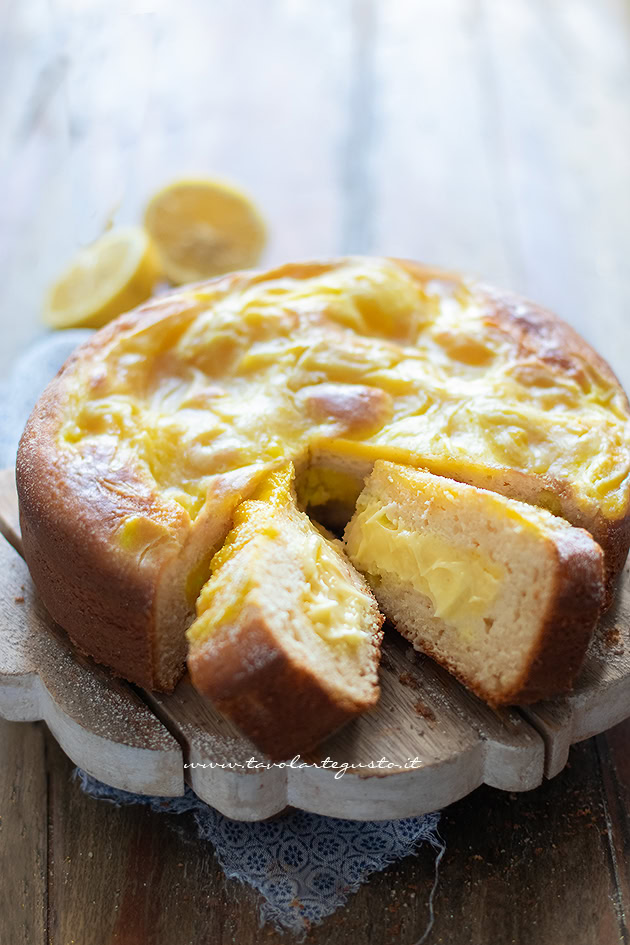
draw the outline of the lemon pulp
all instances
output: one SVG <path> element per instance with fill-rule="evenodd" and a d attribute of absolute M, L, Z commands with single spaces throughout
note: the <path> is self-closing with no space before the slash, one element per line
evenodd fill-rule
<path fill-rule="evenodd" d="M 44 321 L 53 328 L 98 328 L 147 299 L 151 294 L 159 275 L 157 258 L 149 237 L 140 227 L 130 226 L 111 229 L 75 256 L 49 291 L 44 310 Z"/>
<path fill-rule="evenodd" d="M 243 192 L 221 180 L 180 180 L 165 187 L 152 198 L 146 209 L 144 223 L 157 248 L 164 274 L 175 284 L 199 281 L 230 271 L 253 266 L 258 262 L 266 240 L 265 224 L 253 203 Z"/>

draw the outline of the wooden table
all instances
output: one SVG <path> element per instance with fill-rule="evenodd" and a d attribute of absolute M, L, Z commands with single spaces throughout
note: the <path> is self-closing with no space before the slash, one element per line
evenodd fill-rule
<path fill-rule="evenodd" d="M 71 3 L 67 0 L 4 0 L 0 7 L 0 174 L 6 189 L 0 204 L 0 371 L 39 333 L 38 315 L 43 287 L 76 246 L 97 235 L 112 216 L 120 223 L 137 219 L 148 193 L 166 179 L 193 171 L 231 176 L 254 193 L 271 224 L 268 261 L 353 251 L 404 255 L 475 272 L 530 295 L 567 317 L 602 353 L 630 388 L 630 266 L 630 4 L 625 0 L 274 0 Z M 0 722 L 0 943 L 196 945 L 285 941 L 272 930 L 258 930 L 256 895 L 227 880 L 185 816 L 174 829 L 142 807 L 118 809 L 85 797 L 70 777 L 72 767 L 42 726 Z M 630 941 L 626 918 L 630 905 L 630 724 L 573 749 L 570 768 L 535 792 L 516 796 L 484 788 L 444 812 L 442 834 L 446 841 L 429 944 L 606 945 Z M 425 850 L 376 877 L 308 938 L 312 943 L 413 943 L 424 933 L 434 856 Z"/>

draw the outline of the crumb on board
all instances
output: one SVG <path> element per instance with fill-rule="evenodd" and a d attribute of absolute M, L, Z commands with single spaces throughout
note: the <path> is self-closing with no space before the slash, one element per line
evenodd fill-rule
<path fill-rule="evenodd" d="M 621 643 L 621 631 L 619 627 L 614 625 L 607 629 L 604 635 L 604 642 L 607 647 L 611 648 L 615 648 Z"/>
<path fill-rule="evenodd" d="M 20 595 L 14 597 L 14 599 L 15 603 L 22 604 L 26 601 L 25 600 L 24 596 Z"/>
<path fill-rule="evenodd" d="M 405 671 L 399 675 L 399 682 L 403 685 L 407 686 L 411 688 L 418 689 L 419 685 L 418 681 L 415 676 L 410 673 Z"/>
<path fill-rule="evenodd" d="M 435 721 L 436 717 L 435 713 L 431 707 L 425 703 L 422 699 L 418 699 L 414 704 L 414 709 L 417 714 L 430 721 Z"/>

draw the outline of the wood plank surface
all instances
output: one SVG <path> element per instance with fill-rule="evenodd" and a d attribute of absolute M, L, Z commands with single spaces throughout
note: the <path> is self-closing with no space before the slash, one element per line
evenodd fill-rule
<path fill-rule="evenodd" d="M 515 250 L 515 263 L 510 272 L 510 285 L 558 312 L 578 329 L 612 365 L 627 391 L 630 387 L 630 321 L 627 314 L 630 285 L 627 248 L 630 244 L 630 181 L 627 156 L 630 150 L 630 8 L 627 0 L 503 3 L 499 0 L 483 0 L 480 27 L 488 72 L 486 94 L 495 109 L 494 128 L 499 139 L 496 166 L 507 199 L 504 208 Z"/>
<path fill-rule="evenodd" d="M 47 740 L 49 777 L 49 854 L 51 866 L 49 894 L 49 941 L 59 945 L 73 942 L 94 945 L 184 944 L 219 941 L 224 919 L 216 905 L 223 893 L 225 880 L 210 848 L 197 842 L 193 822 L 187 814 L 173 818 L 155 814 L 142 806 L 120 807 L 86 797 L 72 776 L 73 766 L 50 735 Z"/>
<path fill-rule="evenodd" d="M 0 861 L 1 867 L 0 894 L 0 941 L 17 945 L 47 945 L 47 766 L 44 729 L 40 726 L 11 723 L 0 718 Z"/>
<path fill-rule="evenodd" d="M 551 1 L 445 0 L 438 5 L 394 0 L 376 6 L 373 56 L 377 104 L 372 153 L 361 157 L 370 167 L 371 241 L 364 249 L 416 258 L 470 271 L 520 292 L 549 307 L 573 324 L 609 361 L 628 390 L 630 386 L 630 321 L 627 316 L 630 282 L 626 248 L 630 245 L 630 186 L 627 157 L 630 150 L 630 18 L 628 0 L 555 0 Z"/>
<path fill-rule="evenodd" d="M 626 922 L 611 856 L 608 807 L 601 785 L 601 771 L 596 745 L 592 741 L 573 747 L 568 768 L 531 795 L 510 796 L 484 790 L 444 813 L 443 833 L 461 881 L 439 887 L 436 899 L 437 922 L 430 943 L 467 942 L 539 942 L 551 945 L 611 945 L 628 941 Z"/>
<path fill-rule="evenodd" d="M 600 760 L 604 798 L 607 810 L 607 831 L 609 840 L 611 864 L 617 888 L 617 898 L 624 925 L 625 943 L 630 940 L 630 723 L 626 721 L 603 735 L 596 739 Z"/>
<path fill-rule="evenodd" d="M 572 748 L 570 763 L 563 773 L 533 793 L 514 795 L 485 787 L 445 811 L 440 831 L 446 845 L 435 901 L 435 923 L 427 941 L 434 945 L 488 945 L 495 942 L 538 943 L 545 945 L 625 945 L 628 939 L 612 863 L 607 824 L 609 813 L 599 776 L 600 764 L 594 741 Z M 90 945 L 149 942 L 153 945 L 221 945 L 248 942 L 281 944 L 292 939 L 258 927 L 258 896 L 250 889 L 224 877 L 210 848 L 197 840 L 192 817 L 156 814 L 141 807 L 117 807 L 85 797 L 72 777 L 72 765 L 49 738 L 51 848 L 54 876 L 50 891 L 51 941 L 58 943 L 90 941 Z M 311 945 L 346 945 L 348 941 L 385 945 L 416 943 L 427 929 L 428 899 L 434 876 L 434 852 L 424 847 L 417 857 L 410 857 L 373 876 L 345 906 L 307 936 Z"/>
<path fill-rule="evenodd" d="M 376 6 L 375 42 L 372 53 L 378 86 L 378 109 L 371 156 L 372 243 L 366 248 L 372 252 L 400 255 L 479 274 L 500 285 L 509 284 L 513 269 L 510 225 L 497 172 L 497 133 L 494 103 L 482 87 L 485 60 L 481 30 L 482 4 L 443 0 L 438 5 L 394 0 Z"/>
<path fill-rule="evenodd" d="M 159 0 L 131 5 L 124 0 L 92 0 L 89 4 L 29 0 L 0 6 L 0 112 L 4 118 L 0 146 L 0 179 L 11 182 L 0 204 L 0 311 L 15 315 L 3 318 L 0 371 L 7 371 L 16 352 L 41 333 L 40 315 L 45 288 L 80 246 L 98 237 L 110 223 L 137 223 L 152 192 L 172 179 L 188 175 L 211 175 L 233 180 L 253 195 L 269 225 L 270 243 L 264 260 L 271 265 L 289 260 L 340 253 L 347 222 L 345 196 L 357 142 L 347 131 L 355 55 L 353 3 L 321 0 L 311 10 L 305 0 L 206 2 L 202 0 Z"/>

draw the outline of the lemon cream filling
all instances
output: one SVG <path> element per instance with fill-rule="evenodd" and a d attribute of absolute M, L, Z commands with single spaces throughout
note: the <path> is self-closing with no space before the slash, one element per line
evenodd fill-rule
<path fill-rule="evenodd" d="M 435 616 L 451 624 L 462 634 L 472 634 L 483 628 L 483 619 L 497 597 L 505 570 L 476 549 L 465 548 L 430 531 L 421 532 L 409 530 L 398 520 L 392 506 L 381 507 L 378 503 L 370 503 L 357 516 L 346 545 L 351 561 L 361 570 L 375 577 L 386 574 L 412 586 L 414 590 L 426 596 L 431 602 Z"/>
<path fill-rule="evenodd" d="M 341 641 L 355 644 L 366 638 L 369 634 L 365 621 L 372 605 L 371 598 L 350 581 L 342 569 L 338 553 L 333 550 L 329 541 L 315 533 L 308 537 L 302 565 L 305 583 L 302 596 L 305 612 L 315 631 L 320 637 L 330 643 Z"/>
<path fill-rule="evenodd" d="M 364 485 L 362 477 L 354 476 L 343 471 L 324 467 L 309 467 L 297 481 L 296 486 L 297 498 L 302 507 L 314 507 L 323 506 L 331 502 L 339 502 L 353 510 L 358 497 Z"/>
<path fill-rule="evenodd" d="M 368 460 L 388 459 L 475 483 L 479 473 L 508 468 L 547 477 L 561 489 L 569 483 L 575 503 L 613 518 L 624 512 L 630 491 L 629 411 L 622 392 L 588 360 L 573 352 L 562 361 L 541 342 L 540 351 L 524 350 L 517 333 L 495 318 L 492 303 L 475 286 L 446 278 L 417 278 L 395 261 L 355 258 L 328 265 L 304 264 L 181 291 L 153 315 L 124 322 L 68 374 L 66 412 L 59 436 L 59 448 L 86 455 L 107 453 L 111 467 L 132 468 L 167 501 L 178 502 L 193 520 L 200 514 L 214 476 L 250 466 L 272 467 L 307 456 L 314 445 Z M 306 486 L 334 498 L 348 493 L 348 482 L 312 482 Z"/>
<path fill-rule="evenodd" d="M 294 508 L 291 487 L 293 469 L 290 464 L 274 473 L 258 487 L 252 498 L 241 503 L 235 513 L 234 525 L 223 546 L 214 556 L 211 563 L 211 577 L 202 589 L 197 602 L 197 619 L 188 631 L 189 642 L 199 642 L 212 633 L 214 629 L 241 614 L 249 596 L 265 585 L 265 565 L 278 543 L 289 542 L 288 551 L 299 563 L 301 577 L 296 592 L 302 612 L 314 631 L 328 644 L 356 644 L 368 637 L 367 618 L 374 606 L 372 598 L 350 579 L 339 550 L 305 516 Z"/>

